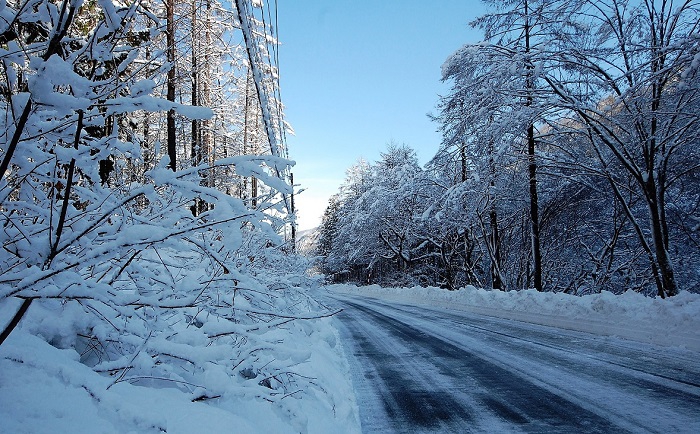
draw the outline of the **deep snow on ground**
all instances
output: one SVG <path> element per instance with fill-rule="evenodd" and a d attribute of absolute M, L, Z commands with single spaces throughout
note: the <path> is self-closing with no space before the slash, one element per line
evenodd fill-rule
<path fill-rule="evenodd" d="M 467 287 L 457 291 L 450 291 L 438 288 L 383 288 L 376 285 L 361 287 L 349 285 L 333 285 L 328 287 L 329 291 L 374 297 L 393 302 L 417 305 L 423 304 L 436 308 L 463 310 L 486 315 L 573 330 L 666 346 L 683 347 L 689 350 L 700 351 L 700 295 L 685 292 L 668 299 L 650 298 L 631 291 L 618 295 L 607 292 L 583 296 L 577 296 L 561 293 L 542 293 L 532 290 L 506 292 Z"/>
<path fill-rule="evenodd" d="M 359 432 L 358 412 L 349 375 L 349 370 L 337 332 L 332 326 L 330 318 L 294 321 L 285 331 L 298 348 L 306 348 L 309 358 L 296 366 L 295 372 L 312 381 L 314 387 L 286 397 L 274 403 L 248 393 L 227 393 L 221 398 L 192 403 L 192 394 L 165 381 L 134 384 L 125 381 L 115 383 L 113 376 L 97 373 L 80 361 L 82 356 L 73 348 L 63 348 L 54 338 L 63 326 L 67 332 L 73 319 L 68 311 L 63 312 L 64 317 L 47 318 L 50 312 L 34 305 L 21 324 L 0 347 L 0 433 L 140 433 L 300 433 Z M 239 378 L 229 378 L 214 366 L 207 381 L 220 383 L 222 390 L 235 388 Z M 0 305 L 0 326 L 4 327 L 17 307 L 6 298 Z M 41 327 L 54 330 L 42 334 Z"/>
<path fill-rule="evenodd" d="M 60 333 L 61 326 L 71 331 L 70 316 L 46 319 L 47 311 L 32 306 L 28 316 L 0 348 L 0 433 L 210 433 L 233 432 L 257 433 L 330 432 L 354 433 L 360 430 L 357 405 L 341 341 L 331 318 L 295 321 L 284 331 L 298 348 L 308 348 L 309 358 L 298 365 L 296 372 L 311 379 L 313 388 L 295 393 L 275 403 L 247 394 L 232 394 L 203 402 L 192 402 L 192 394 L 162 382 L 135 384 L 114 381 L 109 375 L 97 373 L 80 361 L 81 355 L 75 350 L 49 338 Z M 463 310 L 480 314 L 670 346 L 684 347 L 692 351 L 700 351 L 700 295 L 684 293 L 667 300 L 647 298 L 632 292 L 618 296 L 608 293 L 579 297 L 558 293 L 539 293 L 535 291 L 503 292 L 468 287 L 458 291 L 450 291 L 434 288 L 382 288 L 378 286 L 358 287 L 347 285 L 333 285 L 320 290 L 381 298 L 390 302 L 430 306 L 434 308 Z M 17 305 L 6 298 L 0 305 L 0 326 L 5 326 Z M 230 380 L 214 368 L 208 381 L 225 383 Z M 41 327 L 55 328 L 49 333 L 42 333 Z"/>

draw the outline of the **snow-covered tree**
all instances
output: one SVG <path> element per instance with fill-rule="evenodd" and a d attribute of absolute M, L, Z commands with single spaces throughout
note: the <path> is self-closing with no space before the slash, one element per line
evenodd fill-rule
<path fill-rule="evenodd" d="M 611 192 L 618 201 L 630 221 L 649 260 L 659 296 L 663 297 L 678 294 L 679 287 L 673 263 L 668 217 L 668 191 L 688 171 L 676 168 L 694 166 L 683 161 L 688 158 L 687 148 L 697 146 L 700 119 L 697 115 L 698 97 L 697 55 L 698 51 L 697 30 L 700 19 L 697 1 L 688 1 L 677 5 L 672 2 L 651 0 L 607 2 L 591 0 L 580 5 L 572 25 L 560 37 L 560 49 L 556 54 L 560 73 L 543 76 L 561 107 L 572 112 L 583 126 L 580 131 L 588 139 L 599 161 L 598 172 L 608 180 Z M 643 212 L 634 204 L 639 199 L 647 209 Z"/>
<path fill-rule="evenodd" d="M 498 208 L 506 196 L 510 206 L 520 199 L 512 185 L 500 190 L 498 179 L 526 172 L 529 186 L 532 253 L 524 263 L 537 288 L 537 256 L 553 270 L 542 269 L 542 286 L 557 290 L 590 287 L 582 282 L 587 279 L 597 282 L 593 286 L 609 288 L 616 276 L 625 276 L 626 286 L 641 289 L 649 283 L 646 276 L 653 276 L 659 296 L 674 295 L 677 291 L 670 251 L 679 251 L 670 240 L 689 247 L 698 241 L 691 226 L 693 205 L 686 208 L 685 218 L 674 211 L 674 222 L 668 222 L 669 209 L 680 210 L 678 203 L 694 204 L 692 182 L 685 182 L 697 168 L 686 149 L 697 142 L 697 117 L 692 114 L 697 103 L 695 52 L 698 44 L 693 36 L 698 22 L 697 5 L 692 1 L 675 8 L 670 2 L 607 2 L 579 0 L 539 1 L 535 0 L 487 1 L 495 9 L 472 24 L 485 30 L 485 42 L 464 46 L 446 61 L 442 75 L 453 83 L 450 93 L 441 100 L 439 117 L 445 141 L 436 161 L 451 160 L 457 174 L 461 160 L 461 178 L 481 182 L 482 193 L 474 197 L 470 206 L 478 210 L 480 201 L 490 204 L 490 231 L 484 223 L 484 247 L 491 257 L 492 281 L 494 268 L 508 269 L 510 274 L 521 275 L 513 266 L 493 267 L 505 256 L 494 254 L 499 244 L 492 240 L 497 227 L 502 242 L 506 233 L 497 222 L 514 221 L 515 214 Z M 585 204 L 590 212 L 585 219 L 572 212 Z M 650 271 L 644 270 L 640 254 L 647 257 Z M 536 239 L 544 241 L 538 255 Z M 666 199 L 673 190 L 673 204 Z M 466 221 L 484 220 L 477 215 Z"/>
<path fill-rule="evenodd" d="M 0 334 L 1 345 L 24 317 L 33 319 L 23 326 L 58 347 L 71 347 L 83 355 L 82 362 L 113 379 L 112 385 L 124 381 L 182 388 L 198 400 L 232 394 L 278 402 L 300 384 L 314 388 L 310 380 L 295 374 L 293 367 L 309 356 L 296 355 L 295 343 L 285 342 L 279 327 L 300 318 L 316 317 L 323 309 L 298 289 L 306 264 L 283 252 L 284 241 L 280 236 L 286 209 L 283 196 L 293 191 L 282 175 L 291 163 L 280 155 L 230 155 L 192 165 L 179 158 L 175 168 L 165 146 L 159 150 L 159 143 L 166 143 L 168 111 L 177 115 L 181 129 L 188 124 L 182 119 L 208 121 L 215 113 L 210 108 L 172 101 L 162 89 L 172 68 L 161 33 L 168 20 L 157 15 L 158 5 L 147 2 L 117 3 L 107 0 L 93 2 L 43 0 L 0 5 L 1 63 L 3 80 L 0 86 L 0 244 L 0 305 L 17 312 Z M 202 179 L 223 168 L 241 177 L 255 177 L 265 189 L 254 206 Z M 210 205 L 195 214 L 190 210 L 196 198 Z M 148 120 L 141 128 L 137 121 Z"/>

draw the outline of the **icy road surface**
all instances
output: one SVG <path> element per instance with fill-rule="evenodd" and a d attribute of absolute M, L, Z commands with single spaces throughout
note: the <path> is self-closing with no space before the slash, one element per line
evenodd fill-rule
<path fill-rule="evenodd" d="M 700 361 L 696 352 L 661 347 L 464 312 L 388 303 L 376 299 L 334 294 L 335 303 L 345 310 L 336 317 L 341 338 L 350 363 L 364 433 L 478 432 L 512 432 L 543 433 L 616 432 L 700 433 Z"/>

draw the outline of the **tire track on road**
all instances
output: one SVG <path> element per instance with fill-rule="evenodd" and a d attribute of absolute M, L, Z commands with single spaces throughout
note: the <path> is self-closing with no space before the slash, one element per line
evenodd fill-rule
<path fill-rule="evenodd" d="M 413 432 L 417 429 L 425 431 L 443 430 L 448 427 L 459 427 L 462 431 L 484 432 L 496 426 L 509 426 L 511 431 L 532 432 L 620 432 L 624 429 L 583 407 L 536 384 L 525 378 L 445 340 L 360 304 L 344 300 L 350 308 L 343 315 L 352 336 L 358 344 L 358 356 L 367 358 L 367 362 L 372 364 L 381 380 L 382 394 L 387 416 L 393 419 L 398 431 Z M 423 361 L 428 368 L 420 373 L 409 374 L 411 368 L 402 357 L 393 357 L 387 344 L 380 345 L 375 342 L 388 336 L 397 343 L 393 346 L 406 347 L 414 359 L 412 363 Z M 433 376 L 433 384 L 442 389 L 424 390 L 415 380 L 416 375 Z M 384 331 L 386 335 L 371 340 L 372 327 Z M 359 313 L 365 318 L 361 321 L 352 317 Z M 423 385 L 431 383 L 431 378 L 424 378 Z M 362 327 L 362 321 L 366 321 L 370 324 Z"/>

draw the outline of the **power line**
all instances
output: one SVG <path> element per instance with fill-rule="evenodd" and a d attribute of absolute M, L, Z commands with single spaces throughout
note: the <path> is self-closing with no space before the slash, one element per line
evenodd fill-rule
<path fill-rule="evenodd" d="M 265 88 L 265 75 L 260 67 L 265 62 L 258 47 L 264 46 L 267 53 L 267 62 L 270 68 L 270 75 L 273 71 L 270 57 L 269 42 L 264 16 L 264 10 L 262 10 L 263 36 L 265 40 L 265 44 L 258 44 L 256 40 L 248 13 L 248 3 L 244 0 L 234 0 L 237 10 L 252 74 L 262 113 L 263 121 L 269 142 L 272 156 L 288 158 L 288 154 L 285 143 L 280 139 L 281 143 L 279 143 L 272 120 L 272 114 L 270 110 L 270 99 Z M 287 195 L 282 193 L 285 206 L 288 212 L 293 213 Z M 273 98 L 280 94 L 275 91 L 275 81 L 279 85 L 279 80 L 272 79 Z M 281 100 L 278 100 L 277 109 L 278 121 L 281 117 Z M 279 168 L 273 167 L 277 177 L 282 178 Z M 249 16 L 255 21 L 254 11 Z M 286 169 L 282 172 L 286 175 Z"/>

